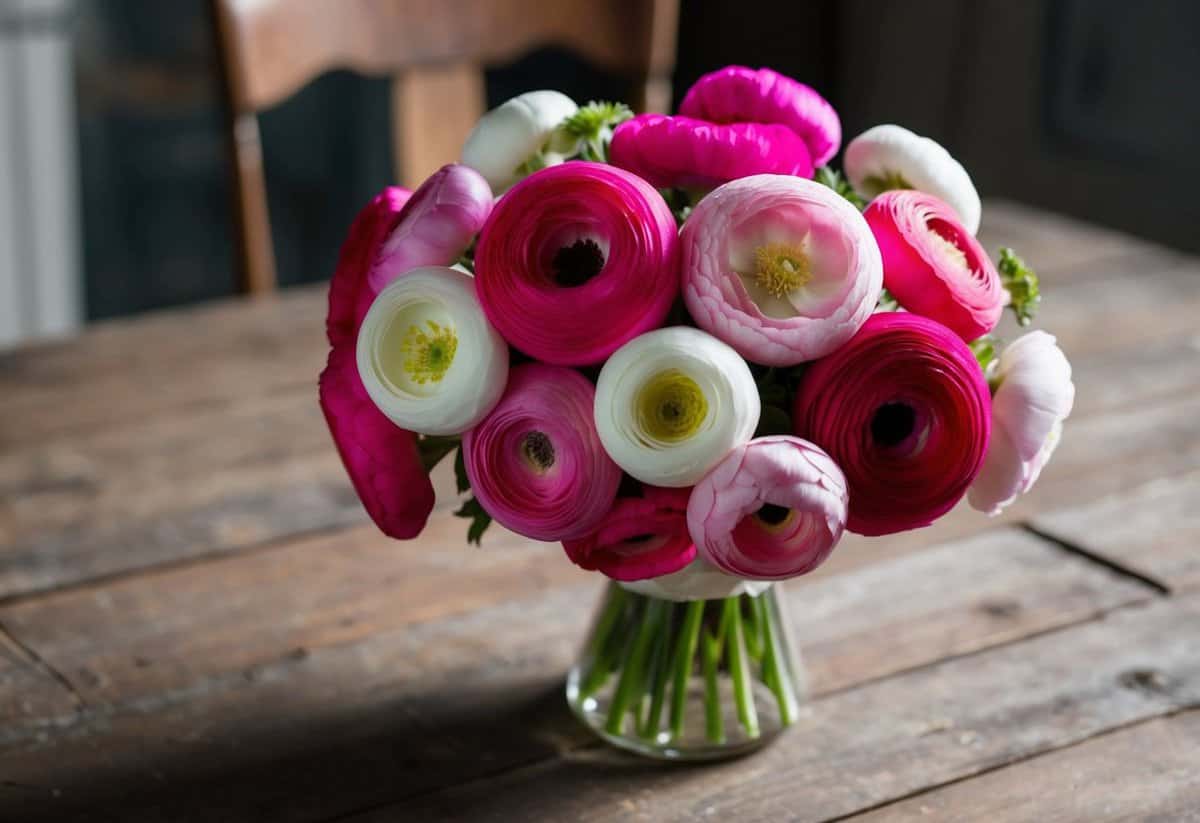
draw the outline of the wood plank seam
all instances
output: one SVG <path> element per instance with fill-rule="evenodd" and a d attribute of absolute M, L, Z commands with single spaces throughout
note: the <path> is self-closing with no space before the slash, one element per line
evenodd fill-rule
<path fill-rule="evenodd" d="M 1020 528 L 1047 543 L 1067 553 L 1072 554 L 1097 565 L 1104 567 L 1117 574 L 1136 580 L 1163 596 L 1170 596 L 1171 590 L 1167 585 L 1149 576 L 1122 564 L 1111 558 L 1056 535 L 1030 523 L 1019 523 Z"/>
<path fill-rule="evenodd" d="M 18 637 L 6 626 L 0 621 L 0 632 L 25 659 L 25 662 L 61 686 L 70 696 L 76 707 L 75 712 L 76 719 L 88 708 L 88 703 L 69 678 L 53 666 L 32 647 L 24 642 Z"/>

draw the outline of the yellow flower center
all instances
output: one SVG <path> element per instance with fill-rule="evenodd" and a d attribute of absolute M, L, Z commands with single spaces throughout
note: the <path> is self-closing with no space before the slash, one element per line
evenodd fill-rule
<path fill-rule="evenodd" d="M 806 254 L 798 245 L 780 244 L 768 244 L 755 249 L 755 281 L 757 285 L 776 298 L 783 299 L 790 293 L 802 287 L 812 279 L 811 264 Z"/>
<path fill-rule="evenodd" d="M 913 189 L 914 187 L 900 172 L 893 170 L 887 170 L 881 175 L 874 175 L 866 177 L 863 181 L 863 186 L 871 196 L 875 196 L 885 191 L 903 189 Z"/>
<path fill-rule="evenodd" d="M 795 517 L 795 510 L 774 504 L 765 503 L 754 514 L 755 520 L 762 529 L 770 533 L 778 533 L 786 529 Z"/>
<path fill-rule="evenodd" d="M 969 266 L 966 255 L 956 243 L 935 230 L 930 229 L 930 234 L 935 246 L 936 252 L 947 265 L 965 271 Z"/>
<path fill-rule="evenodd" d="M 426 320 L 427 330 L 414 324 L 409 326 L 402 341 L 402 350 L 404 357 L 402 368 L 405 373 L 414 383 L 422 385 L 441 381 L 452 364 L 456 353 L 458 340 L 452 327 L 442 325 L 432 320 Z"/>
<path fill-rule="evenodd" d="M 707 400 L 701 388 L 693 379 L 677 369 L 668 369 L 654 375 L 642 386 L 635 399 L 636 417 L 640 429 L 648 438 L 665 443 L 675 443 L 685 440 L 698 432 L 707 415 L 708 405 Z"/>

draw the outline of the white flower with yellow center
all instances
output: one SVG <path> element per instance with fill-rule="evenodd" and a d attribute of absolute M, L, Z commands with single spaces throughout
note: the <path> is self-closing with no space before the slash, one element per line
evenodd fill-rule
<path fill-rule="evenodd" d="M 759 422 L 760 401 L 755 381 L 745 361 L 729 346 L 706 333 L 690 327 L 672 327 L 643 334 L 618 349 L 605 364 L 599 376 L 595 404 L 596 427 L 605 450 L 622 469 L 641 482 L 663 487 L 687 487 L 695 484 L 734 447 L 750 440 Z"/>
<path fill-rule="evenodd" d="M 557 127 L 578 110 L 577 104 L 564 94 L 549 89 L 525 93 L 509 100 L 484 115 L 469 134 L 462 151 L 462 162 L 482 174 L 497 195 L 505 191 L 525 176 L 538 169 L 563 162 L 565 155 L 549 145 Z"/>
<path fill-rule="evenodd" d="M 381 412 L 403 429 L 434 436 L 458 434 L 474 426 L 494 407 L 505 387 L 508 373 L 508 347 L 487 321 L 476 298 L 473 277 L 450 268 L 433 266 L 414 269 L 379 293 L 364 318 L 357 340 L 357 367 L 367 393 Z"/>
<path fill-rule="evenodd" d="M 914 189 L 933 195 L 951 207 L 971 234 L 977 233 L 981 216 L 981 201 L 967 171 L 945 148 L 935 141 L 892 123 L 872 127 L 855 138 L 845 147 L 844 170 L 855 191 L 869 200 L 888 190 L 899 189 Z"/>

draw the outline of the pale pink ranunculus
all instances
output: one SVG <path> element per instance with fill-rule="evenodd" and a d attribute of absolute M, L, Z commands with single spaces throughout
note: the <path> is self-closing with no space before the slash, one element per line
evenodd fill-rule
<path fill-rule="evenodd" d="M 640 496 L 619 497 L 596 529 L 582 538 L 563 541 L 563 547 L 569 559 L 581 568 L 598 571 L 615 580 L 632 581 L 653 578 L 679 571 L 695 559 L 696 549 L 688 532 L 686 514 L 690 490 L 642 486 Z"/>
<path fill-rule="evenodd" d="M 595 529 L 612 508 L 622 473 L 603 449 L 593 421 L 594 386 L 577 370 L 539 363 L 528 363 L 512 368 L 504 394 L 489 414 L 463 437 L 462 452 L 474 497 L 497 522 L 513 531 L 536 540 L 557 541 L 582 537 Z"/>
<path fill-rule="evenodd" d="M 807 85 L 767 68 L 756 70 L 741 66 L 729 66 L 703 76 L 689 89 L 680 105 L 679 111 L 681 115 L 719 123 L 750 123 L 779 124 L 787 127 L 805 141 L 815 166 L 824 165 L 837 153 L 841 139 L 841 123 L 836 111 L 820 94 Z"/>
<path fill-rule="evenodd" d="M 434 505 L 435 494 L 417 449 L 415 435 L 396 426 L 382 414 L 368 396 L 359 376 L 353 345 L 339 344 L 334 347 L 319 381 L 319 401 L 334 442 L 355 490 L 369 515 L 383 533 L 397 539 L 414 538 L 421 532 Z"/>
<path fill-rule="evenodd" d="M 573 161 L 534 172 L 500 199 L 479 236 L 475 257 L 477 294 L 488 319 L 509 343 L 539 361 L 562 365 L 591 365 L 601 363 L 625 342 L 662 324 L 679 291 L 677 227 L 669 206 L 651 185 L 630 172 L 600 163 Z"/>
<path fill-rule="evenodd" d="M 992 438 L 980 472 L 967 495 L 971 506 L 990 515 L 996 515 L 1032 487 L 1060 441 L 1064 422 L 1073 407 L 1075 391 L 1069 362 L 1052 335 L 1037 330 L 1020 337 L 1001 352 L 993 379 L 996 386 L 992 400 Z"/>
<path fill-rule="evenodd" d="M 728 574 L 752 579 L 780 580 L 808 573 L 825 561 L 842 536 L 847 517 L 848 493 L 845 477 L 830 457 L 816 445 L 793 436 L 771 436 L 756 439 L 735 449 L 693 488 L 687 511 L 688 528 L 702 558 Z"/>
<path fill-rule="evenodd" d="M 689 312 L 700 327 L 731 346 L 748 361 L 771 366 L 789 366 L 821 357 L 847 342 L 874 311 L 882 285 L 883 273 L 879 249 L 863 216 L 837 192 L 810 180 L 780 175 L 757 175 L 728 183 L 706 196 L 687 219 L 681 232 L 683 295 Z"/>
<path fill-rule="evenodd" d="M 680 188 L 705 192 L 726 182 L 752 175 L 768 173 L 812 177 L 813 165 L 809 151 L 803 140 L 785 126 L 754 123 L 717 124 L 688 117 L 653 114 L 643 114 L 622 123 L 614 131 L 610 149 L 610 163 L 631 171 L 658 188 Z"/>
<path fill-rule="evenodd" d="M 883 261 L 884 285 L 904 309 L 931 318 L 950 328 L 969 342 L 991 331 L 998 322 L 1007 298 L 999 274 L 981 244 L 959 220 L 954 210 L 933 195 L 914 190 L 891 190 L 880 194 L 869 205 L 863 214 L 879 245 Z"/>

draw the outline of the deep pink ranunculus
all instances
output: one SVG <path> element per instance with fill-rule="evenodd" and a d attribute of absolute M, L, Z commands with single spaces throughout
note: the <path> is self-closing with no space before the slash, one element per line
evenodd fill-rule
<path fill-rule="evenodd" d="M 678 237 L 673 215 L 660 194 L 644 180 L 624 170 L 598 163 L 574 161 L 537 171 L 501 197 L 479 236 L 475 257 L 477 294 L 489 320 L 509 343 L 537 360 L 558 365 L 588 365 L 600 363 L 625 342 L 662 324 L 679 290 Z"/>
<path fill-rule="evenodd" d="M 874 314 L 847 344 L 808 367 L 794 402 L 795 433 L 821 446 L 844 472 L 849 489 L 848 530 L 869 537 L 928 525 L 955 505 L 979 472 L 989 444 L 991 421 L 990 397 L 987 382 L 971 351 L 956 333 L 935 321 L 905 311 Z"/>
<path fill-rule="evenodd" d="M 785 126 L 751 123 L 718 124 L 687 117 L 645 113 L 623 123 L 614 131 L 609 158 L 613 165 L 629 170 L 659 188 L 675 187 L 704 191 L 739 178 L 766 173 L 812 177 L 813 165 L 806 143 Z"/>
<path fill-rule="evenodd" d="M 319 380 L 320 404 L 336 446 L 355 490 L 371 518 L 385 535 L 399 539 L 413 538 L 421 532 L 434 505 L 435 494 L 418 453 L 415 435 L 396 426 L 381 413 L 368 396 L 357 371 L 354 346 L 337 344 L 330 353 L 328 363 Z"/>
<path fill-rule="evenodd" d="M 581 538 L 563 541 L 564 550 L 573 563 L 587 570 L 598 570 L 612 579 L 630 581 L 649 579 L 679 571 L 695 559 L 696 549 L 688 533 L 686 513 L 690 490 L 642 486 L 640 497 L 618 497 L 612 508 L 594 531 Z"/>
<path fill-rule="evenodd" d="M 825 561 L 842 536 L 847 516 L 847 486 L 842 472 L 824 451 L 810 443 L 790 435 L 759 438 L 735 449 L 694 487 L 687 509 L 688 527 L 702 558 L 726 573 L 750 579 L 781 580 L 808 573 Z"/>
<path fill-rule="evenodd" d="M 569 368 L 529 362 L 511 370 L 505 393 L 486 418 L 463 436 L 462 452 L 474 497 L 495 520 L 515 532 L 537 540 L 556 541 L 581 537 L 592 531 L 612 508 L 622 473 L 602 447 L 593 419 L 594 387 L 581 373 Z"/>
<path fill-rule="evenodd" d="M 878 243 L 883 261 L 884 285 L 902 306 L 910 311 L 938 321 L 969 342 L 991 331 L 997 324 L 1003 309 L 1005 294 L 999 274 L 982 246 L 947 204 L 930 194 L 908 189 L 886 191 L 873 200 L 865 211 L 864 216 Z"/>
<path fill-rule="evenodd" d="M 719 123 L 747 123 L 779 124 L 789 128 L 804 140 L 815 165 L 824 165 L 837 153 L 841 139 L 841 124 L 836 111 L 821 95 L 809 86 L 767 68 L 756 70 L 741 66 L 729 66 L 703 76 L 689 89 L 678 110 L 681 115 Z"/>

